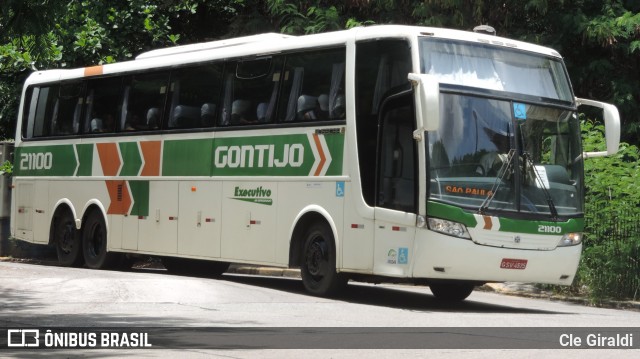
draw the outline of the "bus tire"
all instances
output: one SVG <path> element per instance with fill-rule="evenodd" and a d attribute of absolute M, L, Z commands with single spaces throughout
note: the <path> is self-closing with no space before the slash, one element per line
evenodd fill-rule
<path fill-rule="evenodd" d="M 473 291 L 475 286 L 470 283 L 435 283 L 429 285 L 431 291 L 438 300 L 450 302 L 459 302 L 465 300 Z"/>
<path fill-rule="evenodd" d="M 62 266 L 71 267 L 71 266 L 76 267 L 81 266 L 83 261 L 81 240 L 79 232 L 75 226 L 75 221 L 69 210 L 62 210 L 54 218 L 54 227 L 52 231 L 52 237 L 56 250 L 58 261 Z"/>
<path fill-rule="evenodd" d="M 88 216 L 83 224 L 82 235 L 82 244 L 84 259 L 87 267 L 93 269 L 105 269 L 112 268 L 118 263 L 118 253 L 107 252 L 107 233 L 105 221 L 100 211 L 94 210 Z"/>
<path fill-rule="evenodd" d="M 334 237 L 327 225 L 319 223 L 315 223 L 305 232 L 303 246 L 301 269 L 301 275 L 304 286 L 307 291 L 314 295 L 321 296 L 330 296 L 335 294 L 346 286 L 348 278 L 336 271 L 336 251 Z"/>

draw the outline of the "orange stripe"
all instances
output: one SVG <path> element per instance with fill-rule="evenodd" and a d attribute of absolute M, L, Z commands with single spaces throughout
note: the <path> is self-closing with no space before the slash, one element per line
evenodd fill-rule
<path fill-rule="evenodd" d="M 126 181 L 120 180 L 109 180 L 105 181 L 111 202 L 110 203 L 107 212 L 109 214 L 119 214 L 124 215 L 128 214 L 130 208 L 132 203 L 132 200 L 127 187 Z"/>
<path fill-rule="evenodd" d="M 140 146 L 145 163 L 143 168 L 141 172 L 141 176 L 160 176 L 160 163 L 161 145 L 161 141 L 141 141 Z"/>
<path fill-rule="evenodd" d="M 325 163 L 326 163 L 326 157 L 322 148 L 322 146 L 320 142 L 318 134 L 313 134 L 314 141 L 318 150 L 321 159 L 319 164 L 314 174 L 314 176 L 319 176 Z"/>
<path fill-rule="evenodd" d="M 121 166 L 121 162 L 119 156 L 118 147 L 116 143 L 100 143 L 96 144 L 102 168 L 104 176 L 116 176 Z"/>
<path fill-rule="evenodd" d="M 103 66 L 101 65 L 96 65 L 98 66 L 86 67 L 84 69 L 84 76 L 91 76 L 102 75 L 103 73 Z"/>
<path fill-rule="evenodd" d="M 485 225 L 484 225 L 483 229 L 490 230 L 492 227 L 492 221 L 491 217 L 487 216 L 483 216 Z"/>

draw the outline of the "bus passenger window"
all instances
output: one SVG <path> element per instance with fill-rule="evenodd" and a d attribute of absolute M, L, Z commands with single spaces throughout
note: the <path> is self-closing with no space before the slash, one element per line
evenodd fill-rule
<path fill-rule="evenodd" d="M 54 136 L 61 135 L 70 135 L 78 133 L 83 104 L 83 100 L 81 96 L 82 88 L 82 83 L 79 82 L 60 85 L 57 97 L 52 114 L 51 121 L 51 129 L 50 134 Z"/>
<path fill-rule="evenodd" d="M 278 92 L 281 76 L 281 58 L 268 58 L 234 62 L 228 65 L 225 78 L 222 114 L 220 121 L 221 125 L 255 125 L 273 122 L 273 116 L 275 111 Z"/>
<path fill-rule="evenodd" d="M 214 125 L 216 117 L 216 105 L 219 101 L 222 87 L 222 77 L 223 63 L 218 64 L 208 64 L 194 67 L 175 70 L 172 75 L 171 84 L 171 104 L 167 127 L 171 129 L 181 129 L 210 127 Z"/>
<path fill-rule="evenodd" d="M 139 131 L 156 130 L 160 128 L 162 116 L 164 112 L 165 100 L 167 93 L 168 73 L 153 73 L 155 74 L 134 75 L 129 85 L 125 90 L 124 102 L 120 119 L 121 129 L 125 131 Z"/>
<path fill-rule="evenodd" d="M 326 51 L 318 51 L 287 55 L 284 77 L 283 95 L 280 99 L 278 118 L 280 122 L 338 120 L 345 118 L 344 68 L 345 49 L 337 49 Z"/>
<path fill-rule="evenodd" d="M 91 80 L 87 83 L 86 107 L 85 112 L 84 129 L 85 133 L 113 133 L 115 129 L 117 110 L 120 106 L 122 80 L 119 78 L 111 78 Z"/>

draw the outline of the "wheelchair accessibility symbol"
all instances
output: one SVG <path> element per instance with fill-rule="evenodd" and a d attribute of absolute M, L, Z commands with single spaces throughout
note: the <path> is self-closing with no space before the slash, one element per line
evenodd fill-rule
<path fill-rule="evenodd" d="M 515 118 L 518 119 L 525 120 L 527 119 L 527 115 L 526 108 L 525 104 L 519 103 L 513 103 L 514 113 Z"/>
<path fill-rule="evenodd" d="M 345 183 L 343 182 L 336 182 L 336 197 L 344 197 L 344 187 Z"/>

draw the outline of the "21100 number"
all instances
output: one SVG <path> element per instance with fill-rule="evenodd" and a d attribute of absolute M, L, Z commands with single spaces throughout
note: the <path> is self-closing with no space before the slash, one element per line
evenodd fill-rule
<path fill-rule="evenodd" d="M 22 153 L 20 157 L 20 170 L 34 170 L 51 169 L 52 165 L 52 153 L 47 152 L 45 153 Z"/>

